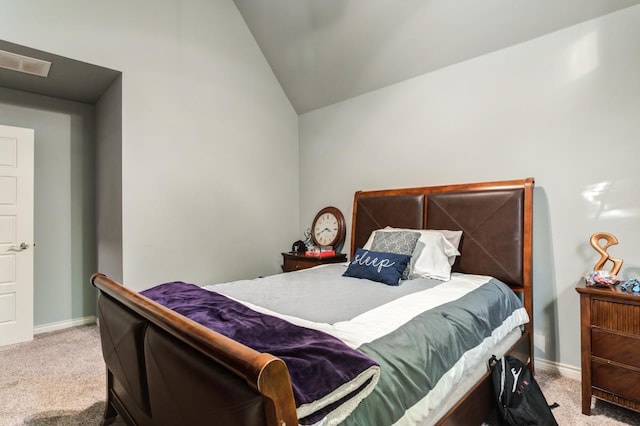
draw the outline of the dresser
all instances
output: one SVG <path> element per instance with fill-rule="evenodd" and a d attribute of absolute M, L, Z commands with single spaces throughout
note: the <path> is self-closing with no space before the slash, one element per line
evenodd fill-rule
<path fill-rule="evenodd" d="M 590 416 L 592 396 L 640 412 L 640 295 L 622 291 L 619 286 L 612 288 L 587 287 L 583 281 L 575 287 L 580 296 L 581 332 L 582 407 L 582 413 Z"/>
<path fill-rule="evenodd" d="M 342 253 L 338 253 L 332 256 L 321 257 L 317 256 L 305 256 L 304 254 L 290 253 L 282 253 L 283 259 L 283 263 L 282 268 L 283 272 L 288 272 L 305 269 L 324 264 L 347 262 L 346 254 Z"/>

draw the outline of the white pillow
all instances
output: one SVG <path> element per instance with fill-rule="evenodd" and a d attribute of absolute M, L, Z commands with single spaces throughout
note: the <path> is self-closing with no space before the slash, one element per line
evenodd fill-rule
<path fill-rule="evenodd" d="M 458 251 L 463 231 L 439 230 L 433 230 L 433 231 L 442 233 L 444 237 L 454 248 L 457 253 L 452 256 L 456 256 L 460 255 L 459 250 Z"/>
<path fill-rule="evenodd" d="M 372 243 L 376 232 L 388 232 L 402 230 L 415 231 L 421 234 L 411 258 L 410 267 L 410 278 L 422 277 L 427 278 L 432 278 L 445 281 L 450 280 L 451 266 L 455 262 L 455 257 L 461 253 L 457 249 L 462 235 L 462 231 L 437 230 L 422 230 L 386 227 L 387 228 L 377 230 L 372 233 L 363 248 L 367 250 L 370 249 Z"/>

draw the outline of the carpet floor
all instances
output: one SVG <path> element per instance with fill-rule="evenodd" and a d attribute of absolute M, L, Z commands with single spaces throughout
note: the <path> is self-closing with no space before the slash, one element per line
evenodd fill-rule
<path fill-rule="evenodd" d="M 26 425 L 100 425 L 104 408 L 106 379 L 100 346 L 98 328 L 94 325 L 71 328 L 36 336 L 33 341 L 0 348 L 0 426 Z M 597 426 L 620 425 L 640 425 L 640 413 L 636 413 L 599 400 L 592 401 L 592 416 L 581 415 L 580 394 L 580 382 L 538 369 L 536 377 L 549 403 L 557 402 L 559 406 L 552 411 L 560 425 L 592 425 Z M 119 417 L 113 425 L 120 426 L 124 424 Z"/>

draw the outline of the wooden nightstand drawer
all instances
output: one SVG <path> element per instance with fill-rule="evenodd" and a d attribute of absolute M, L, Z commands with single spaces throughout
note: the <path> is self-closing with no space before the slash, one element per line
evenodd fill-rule
<path fill-rule="evenodd" d="M 592 355 L 601 358 L 606 359 L 623 364 L 636 367 L 640 369 L 640 351 L 637 349 L 640 348 L 640 336 L 612 332 L 593 327 L 592 332 Z"/>
<path fill-rule="evenodd" d="M 326 264 L 347 262 L 346 254 L 339 253 L 332 256 L 324 257 L 310 256 L 306 256 L 302 254 L 288 253 L 282 253 L 283 259 L 283 263 L 282 268 L 283 272 L 290 272 L 309 268 L 320 265 Z"/>
<path fill-rule="evenodd" d="M 302 260 L 288 260 L 283 264 L 285 265 L 284 272 L 289 272 L 297 270 L 306 269 L 316 265 L 314 262 L 309 262 Z"/>
<path fill-rule="evenodd" d="M 599 388 L 613 394 L 629 400 L 638 402 L 640 397 L 640 371 L 623 368 L 606 363 L 606 361 L 593 360 L 591 368 L 592 372 L 592 386 Z"/>

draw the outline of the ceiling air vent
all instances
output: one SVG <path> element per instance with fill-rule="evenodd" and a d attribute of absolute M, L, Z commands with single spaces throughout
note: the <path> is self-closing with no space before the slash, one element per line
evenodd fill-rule
<path fill-rule="evenodd" d="M 46 61 L 25 56 L 1 50 L 0 51 L 0 68 L 4 68 L 15 71 L 26 73 L 43 77 L 47 77 L 51 66 L 51 62 Z"/>

